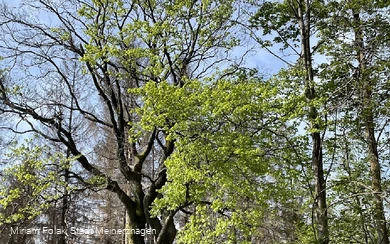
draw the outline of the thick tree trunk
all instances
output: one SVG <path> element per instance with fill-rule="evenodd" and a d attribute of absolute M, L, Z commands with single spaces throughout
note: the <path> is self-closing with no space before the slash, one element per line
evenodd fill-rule
<path fill-rule="evenodd" d="M 150 228 L 157 234 L 153 235 L 153 234 L 147 236 L 143 236 L 138 234 L 132 234 L 128 235 L 126 242 L 128 244 L 144 244 L 146 239 L 151 240 L 153 239 L 157 241 L 156 243 L 167 244 L 171 244 L 174 242 L 177 230 L 174 224 L 173 218 L 174 214 L 173 212 L 168 214 L 163 219 L 163 224 L 156 218 L 151 218 L 149 212 L 150 208 L 153 201 L 157 196 L 157 194 L 152 196 L 148 194 L 146 195 L 141 191 L 135 189 L 130 191 L 133 193 L 138 193 L 136 198 L 135 205 L 127 205 L 126 211 L 127 213 L 126 228 L 129 228 L 131 230 Z M 165 177 L 161 180 L 165 183 Z M 151 188 L 156 187 L 154 184 Z M 154 188 L 154 194 L 156 189 Z"/>
<path fill-rule="evenodd" d="M 130 230 L 129 234 L 127 237 L 127 243 L 130 244 L 145 244 L 145 237 L 140 234 L 136 234 L 141 232 L 139 231 L 145 228 L 146 223 L 145 219 L 139 211 L 137 211 L 137 208 L 132 208 L 135 206 L 128 207 L 130 206 L 126 206 L 127 208 L 128 221 L 127 226 Z"/>
<path fill-rule="evenodd" d="M 171 212 L 163 214 L 161 222 L 157 217 L 151 217 L 149 212 L 153 202 L 157 198 L 159 194 L 157 190 L 161 189 L 167 180 L 166 170 L 163 166 L 159 171 L 158 175 L 155 181 L 151 184 L 146 192 L 143 191 L 141 173 L 133 177 L 132 181 L 128 181 L 129 187 L 126 193 L 127 197 L 130 197 L 130 192 L 133 196 L 134 201 L 129 201 L 131 202 L 124 201 L 126 208 L 126 228 L 133 229 L 140 229 L 149 228 L 156 232 L 148 236 L 135 235 L 128 235 L 125 241 L 126 244 L 143 244 L 147 240 L 154 240 L 150 243 L 172 244 L 175 239 L 177 230 L 176 229 L 173 218 L 175 212 Z M 172 154 L 174 147 L 174 143 L 171 141 L 167 141 L 162 161 L 164 161 Z M 140 169 L 135 166 L 135 170 L 140 173 Z M 141 236 L 143 240 L 139 240 L 139 236 Z M 136 162 L 135 157 L 132 161 Z M 131 152 L 129 157 L 132 157 Z M 137 163 L 133 164 L 137 166 Z"/>
<path fill-rule="evenodd" d="M 130 182 L 130 192 L 132 193 L 135 200 L 131 205 L 126 204 L 126 210 L 128 217 L 127 228 L 131 229 L 130 230 L 130 234 L 128 236 L 128 244 L 145 244 L 145 236 L 138 234 L 141 230 L 145 229 L 147 222 L 144 213 L 144 206 L 142 202 L 143 200 L 144 194 L 142 190 L 141 181 L 141 176 L 137 181 Z M 150 206 L 145 206 L 148 207 Z"/>

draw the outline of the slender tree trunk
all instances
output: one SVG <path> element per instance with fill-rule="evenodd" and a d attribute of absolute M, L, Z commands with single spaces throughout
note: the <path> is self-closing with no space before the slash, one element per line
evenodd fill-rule
<path fill-rule="evenodd" d="M 130 225 L 129 220 L 129 216 L 126 209 L 125 208 L 124 215 L 125 213 L 124 220 L 124 227 L 125 229 L 129 229 L 131 227 L 129 227 Z M 129 244 L 129 236 L 125 234 L 124 235 L 124 244 Z M 129 189 L 126 189 L 126 192 L 129 196 L 130 194 L 130 193 Z M 129 182 L 126 183 L 129 184 Z"/>
<path fill-rule="evenodd" d="M 67 227 L 66 220 L 66 216 L 68 209 L 69 205 L 68 192 L 66 188 L 68 187 L 66 186 L 65 186 L 63 199 L 62 200 L 61 217 L 61 221 L 60 225 L 62 229 L 66 229 Z M 65 233 L 61 233 L 59 237 L 58 244 L 66 244 L 67 242 Z M 69 170 L 67 169 L 66 168 L 64 173 L 65 175 L 65 181 L 67 185 L 69 181 Z M 70 156 L 70 152 L 68 150 L 67 152 L 67 158 L 71 157 Z"/>
<path fill-rule="evenodd" d="M 374 111 L 374 107 L 372 93 L 372 85 L 369 78 L 366 73 L 365 48 L 359 10 L 352 9 L 355 29 L 355 44 L 357 48 L 357 57 L 359 65 L 356 77 L 361 85 L 363 113 L 363 120 L 365 128 L 365 137 L 368 149 L 368 157 L 370 164 L 370 170 L 372 182 L 372 189 L 374 193 L 374 217 L 377 235 L 377 244 L 389 244 L 389 239 L 387 231 L 386 221 L 382 196 L 381 181 L 381 169 L 379 161 L 379 156 L 377 148 L 377 142 L 375 136 Z"/>
<path fill-rule="evenodd" d="M 374 215 L 377 234 L 378 241 L 376 242 L 379 244 L 389 244 L 389 240 L 387 231 L 386 220 L 384 212 L 384 208 L 382 196 L 381 179 L 381 169 L 380 165 L 376 139 L 375 137 L 373 113 L 372 109 L 370 105 L 372 97 L 371 96 L 371 90 L 369 87 L 368 81 L 363 81 L 364 87 L 364 97 L 363 97 L 365 109 L 364 110 L 364 120 L 365 126 L 366 140 L 368 148 L 368 156 L 370 164 L 370 170 L 372 182 L 372 189 L 374 193 Z"/>
<path fill-rule="evenodd" d="M 61 216 L 60 225 L 62 229 L 66 229 L 67 228 L 66 217 L 67 219 L 67 214 L 69 207 L 69 199 L 70 199 L 68 195 L 69 193 L 67 189 L 69 182 L 69 177 L 70 173 L 68 167 L 70 162 L 66 162 L 66 165 L 64 171 L 64 181 L 65 179 L 64 195 L 62 199 L 61 214 Z M 74 102 L 74 97 L 71 96 L 69 117 L 68 120 L 68 126 L 67 130 L 71 132 L 73 129 L 73 116 L 74 106 L 75 100 Z M 66 232 L 63 232 L 59 237 L 58 244 L 65 244 L 67 243 L 67 239 Z M 73 89 L 75 87 L 76 75 L 76 71 L 77 67 L 78 66 L 74 65 L 73 70 L 72 84 L 71 85 Z M 66 159 L 69 159 L 71 156 L 71 152 L 68 147 L 66 151 Z"/>
<path fill-rule="evenodd" d="M 328 216 L 327 214 L 326 187 L 323 166 L 322 141 L 320 133 L 320 127 L 318 121 L 318 111 L 313 105 L 309 105 L 309 112 L 308 117 L 311 128 L 314 132 L 311 133 L 312 147 L 312 165 L 315 181 L 315 195 L 314 204 L 315 224 L 319 243 L 324 244 L 329 244 Z M 314 76 L 312 64 L 312 56 L 310 43 L 311 15 L 310 8 L 311 8 L 309 0 L 305 0 L 300 2 L 298 10 L 298 20 L 301 31 L 301 41 L 302 51 L 301 58 L 305 71 L 305 92 L 306 98 L 309 103 L 315 99 L 316 97 L 314 85 Z"/>

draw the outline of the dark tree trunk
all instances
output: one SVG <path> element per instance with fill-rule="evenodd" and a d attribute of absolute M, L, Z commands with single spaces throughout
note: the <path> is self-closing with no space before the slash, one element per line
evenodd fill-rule
<path fill-rule="evenodd" d="M 315 224 L 317 233 L 317 240 L 322 244 L 329 244 L 328 216 L 327 213 L 326 190 L 326 186 L 323 167 L 322 140 L 319 130 L 321 129 L 318 123 L 318 113 L 316 107 L 309 105 L 309 112 L 308 117 L 311 129 L 315 132 L 311 132 L 312 148 L 312 166 L 315 182 L 314 205 Z M 308 104 L 316 98 L 314 83 L 314 76 L 312 62 L 312 56 L 310 43 L 311 15 L 311 8 L 309 0 L 300 1 L 300 5 L 298 9 L 298 20 L 301 31 L 301 43 L 302 49 L 301 58 L 305 72 L 305 93 Z"/>

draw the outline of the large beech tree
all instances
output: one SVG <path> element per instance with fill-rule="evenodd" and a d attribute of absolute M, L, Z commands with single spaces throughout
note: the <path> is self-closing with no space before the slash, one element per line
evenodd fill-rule
<path fill-rule="evenodd" d="M 235 10 L 231 1 L 121 1 L 117 0 L 87 1 L 59 1 L 43 0 L 26 2 L 15 8 L 3 4 L 0 19 L 2 34 L 0 46 L 4 65 L 8 68 L 7 81 L 3 79 L 0 84 L 1 98 L 5 107 L 2 111 L 9 114 L 16 114 L 30 126 L 30 130 L 49 140 L 63 145 L 76 159 L 77 167 L 85 170 L 81 175 L 74 172 L 71 176 L 86 184 L 94 184 L 115 193 L 126 208 L 129 219 L 128 228 L 142 229 L 147 226 L 156 230 L 156 243 L 172 243 L 177 232 L 173 220 L 176 210 L 168 210 L 157 216 L 151 216 L 149 212 L 152 203 L 160 195 L 157 191 L 165 185 L 167 178 L 164 162 L 174 152 L 175 142 L 167 138 L 164 130 L 159 128 L 148 131 L 135 129 L 132 124 L 141 118 L 131 110 L 144 105 L 138 98 L 127 94 L 127 89 L 141 87 L 148 83 L 158 83 L 166 81 L 178 87 L 183 86 L 188 79 L 200 78 L 209 73 L 211 68 L 228 58 L 228 51 L 237 41 L 229 36 L 230 18 Z M 109 150 L 115 150 L 115 168 L 120 171 L 123 179 L 116 179 L 94 161 L 99 152 L 91 150 L 93 144 L 100 143 L 99 132 L 103 130 L 109 130 L 115 139 L 115 146 Z M 83 143 L 78 143 L 76 134 L 68 127 L 65 118 L 71 111 L 76 116 L 82 116 L 85 122 L 91 126 L 91 130 L 82 135 L 88 139 Z M 65 70 L 68 64 L 82 61 L 83 69 L 73 87 L 72 78 Z M 59 92 L 64 97 L 72 97 L 72 105 L 63 100 L 57 100 L 50 93 L 55 91 Z M 130 243 L 145 243 L 144 237 L 140 235 L 130 235 Z M 157 159 L 150 156 L 154 146 L 163 153 Z M 127 192 L 121 185 L 124 180 L 129 187 Z M 46 133 L 49 127 L 54 133 Z"/>

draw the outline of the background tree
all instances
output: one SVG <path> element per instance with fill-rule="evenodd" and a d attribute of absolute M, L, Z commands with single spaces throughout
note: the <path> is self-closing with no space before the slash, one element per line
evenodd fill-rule
<path fill-rule="evenodd" d="M 343 126 L 347 131 L 349 140 L 354 140 L 362 151 L 353 157 L 359 157 L 358 162 L 351 165 L 350 157 L 354 155 L 347 146 L 344 157 L 348 165 L 345 168 L 349 175 L 354 174 L 365 177 L 354 196 L 357 202 L 362 202 L 360 206 L 355 206 L 359 211 L 362 229 L 366 243 L 370 241 L 377 243 L 388 243 L 388 236 L 383 197 L 381 169 L 386 161 L 388 152 L 381 150 L 381 144 L 387 142 L 388 138 L 383 132 L 388 129 L 388 111 L 384 102 L 387 98 L 387 80 L 386 75 L 388 71 L 388 35 L 384 30 L 389 27 L 389 19 L 383 14 L 389 11 L 388 5 L 378 1 L 372 1 L 363 5 L 358 1 L 335 2 L 329 1 L 329 8 L 333 10 L 321 23 L 322 30 L 321 37 L 329 42 L 323 46 L 323 53 L 330 57 L 330 63 L 323 66 L 323 77 L 327 78 L 334 84 L 338 85 L 340 89 L 334 93 L 334 102 L 338 102 L 337 112 L 341 114 Z M 370 170 L 362 173 L 363 162 L 369 162 Z M 364 217 L 367 208 L 372 215 L 372 220 Z M 337 23 L 338 28 L 329 28 Z M 352 183 L 357 180 L 351 178 Z M 364 198 L 362 194 L 368 194 Z"/>
<path fill-rule="evenodd" d="M 287 60 L 273 52 L 272 53 L 290 66 L 288 70 L 290 73 L 287 77 L 292 78 L 291 82 L 299 82 L 302 86 L 301 88 L 295 87 L 303 92 L 306 100 L 306 114 L 297 114 L 299 118 L 306 117 L 304 123 L 308 126 L 307 130 L 311 138 L 311 164 L 313 172 L 314 182 L 314 191 L 312 192 L 313 210 L 315 222 L 313 224 L 316 230 L 315 239 L 322 243 L 329 243 L 328 213 L 326 191 L 326 176 L 324 172 L 324 153 L 322 132 L 326 131 L 323 121 L 323 117 L 320 113 L 321 109 L 321 94 L 318 94 L 315 78 L 315 65 L 313 59 L 319 44 L 317 46 L 312 43 L 313 36 L 316 31 L 316 23 L 321 17 L 322 13 L 320 7 L 321 1 L 286 1 L 280 2 L 266 1 L 259 6 L 257 12 L 251 17 L 252 28 L 257 29 L 262 31 L 262 36 L 256 36 L 255 30 L 252 35 L 261 46 L 269 50 L 274 45 L 280 45 L 282 50 L 286 50 L 297 57 L 296 61 Z M 272 35 L 271 41 L 266 39 L 268 35 Z"/>
<path fill-rule="evenodd" d="M 166 173 L 164 162 L 174 150 L 174 142 L 166 139 L 163 131 L 154 130 L 148 132 L 133 129 L 130 123 L 140 119 L 129 112 L 132 105 L 129 101 L 140 107 L 137 97 L 127 98 L 126 89 L 134 87 L 140 87 L 149 82 L 161 82 L 165 80 L 182 87 L 188 77 L 200 77 L 210 71 L 210 68 L 226 59 L 226 55 L 218 58 L 219 50 L 227 50 L 237 43 L 229 37 L 229 18 L 235 9 L 230 1 L 213 2 L 183 1 L 178 2 L 130 1 L 43 1 L 23 3 L 18 10 L 3 5 L 1 17 L 2 29 L 1 53 L 5 58 L 3 64 L 18 63 L 8 74 L 13 80 L 8 84 L 1 82 L 1 99 L 7 107 L 4 112 L 21 116 L 34 132 L 49 140 L 63 145 L 72 155 L 77 157 L 79 171 L 70 174 L 80 182 L 100 186 L 115 193 L 126 208 L 129 219 L 129 227 L 142 230 L 147 224 L 157 231 L 156 239 L 162 243 L 172 243 L 175 237 L 176 229 L 172 218 L 175 212 L 169 211 L 162 214 L 160 218 L 149 215 L 149 208 L 158 195 L 157 191 L 166 183 Z M 89 148 L 100 141 L 93 136 L 104 130 L 110 131 L 115 141 L 115 166 L 129 183 L 129 192 L 126 192 L 115 177 L 107 172 L 94 160 L 96 154 L 90 154 Z M 93 127 L 82 135 L 90 140 L 78 143 L 77 135 L 68 127 L 64 118 L 71 111 Z M 164 153 L 158 163 L 153 162 L 155 176 L 151 177 L 144 167 L 150 159 L 150 153 L 155 145 Z M 65 64 L 79 62 L 79 58 L 84 62 L 84 72 L 78 73 L 77 83 L 72 87 L 72 77 L 66 71 Z M 60 101 L 52 99 L 50 92 L 57 89 L 59 84 L 64 85 L 63 96 L 73 97 L 73 108 L 68 100 Z M 144 238 L 138 235 L 129 235 L 132 243 L 145 243 Z M 40 14 L 44 14 L 52 20 L 46 22 L 36 18 Z M 8 92 L 11 87 L 16 87 L 20 90 L 17 96 Z M 38 9 L 37 16 L 31 16 L 27 11 Z M 45 133 L 51 128 L 56 133 Z M 105 118 L 103 111 L 109 111 Z M 162 143 L 154 144 L 157 139 Z"/>

